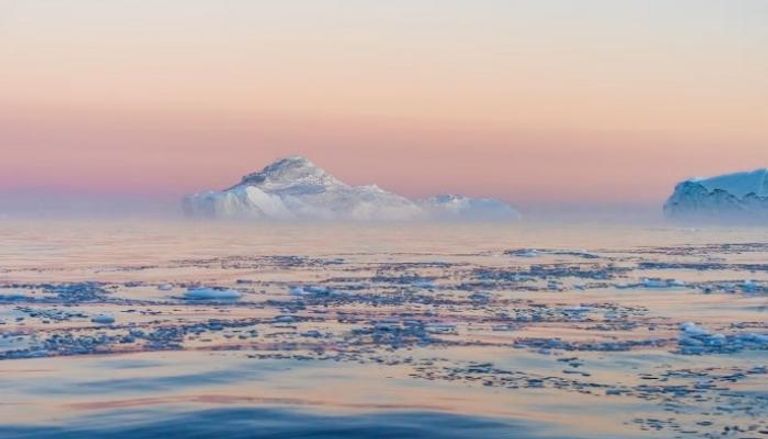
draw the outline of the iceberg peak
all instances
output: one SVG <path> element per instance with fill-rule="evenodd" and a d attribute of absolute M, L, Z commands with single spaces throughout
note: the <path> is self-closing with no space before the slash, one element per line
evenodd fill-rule
<path fill-rule="evenodd" d="M 270 187 L 274 189 L 284 187 L 305 185 L 312 186 L 317 186 L 338 185 L 342 183 L 337 180 L 325 171 L 303 156 L 290 156 L 278 160 L 266 166 L 260 171 L 249 174 L 243 177 L 240 183 L 234 187 L 246 185 Z"/>

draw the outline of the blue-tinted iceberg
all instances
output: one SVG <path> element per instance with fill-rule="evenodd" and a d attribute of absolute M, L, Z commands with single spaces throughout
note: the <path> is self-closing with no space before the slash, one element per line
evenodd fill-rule
<path fill-rule="evenodd" d="M 677 185 L 673 193 L 664 205 L 664 212 L 668 217 L 680 219 L 743 220 L 755 222 L 768 222 L 768 169 L 759 169 L 751 172 L 741 172 L 723 175 L 710 178 L 695 178 L 684 181 Z"/>

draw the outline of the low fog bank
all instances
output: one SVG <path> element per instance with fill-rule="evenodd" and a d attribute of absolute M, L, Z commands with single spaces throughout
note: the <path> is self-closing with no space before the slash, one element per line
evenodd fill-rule
<path fill-rule="evenodd" d="M 0 219 L 58 219 L 143 219 L 187 220 L 192 221 L 219 221 L 215 220 L 187 219 L 184 215 L 177 197 L 170 196 L 161 198 L 132 195 L 111 196 L 103 195 L 87 195 L 55 194 L 28 191 L 24 193 L 0 193 Z M 556 223 L 560 222 L 573 223 L 605 222 L 610 223 L 660 223 L 665 221 L 660 206 L 601 204 L 603 205 L 567 204 L 541 204 L 517 205 L 522 214 L 521 223 Z M 483 219 L 475 221 L 454 221 L 465 223 L 483 223 Z M 226 220 L 241 223 L 249 220 Z M 503 223 L 508 221 L 500 220 L 486 222 Z M 438 221 L 444 223 L 453 221 Z"/>
<path fill-rule="evenodd" d="M 382 226 L 404 227 L 410 225 L 415 227 L 432 224 L 445 226 L 486 225 L 491 229 L 502 227 L 546 226 L 556 228 L 568 228 L 572 226 L 610 226 L 667 227 L 696 230 L 719 229 L 766 228 L 766 222 L 711 218 L 666 218 L 660 206 L 623 204 L 561 205 L 554 204 L 516 205 L 522 215 L 520 220 L 448 220 L 375 221 L 289 220 L 220 219 L 186 217 L 177 198 L 162 199 L 133 196 L 113 197 L 91 196 L 40 196 L 28 197 L 8 196 L 0 193 L 0 222 L 11 222 L 41 220 L 48 221 L 64 221 L 95 220 L 114 223 L 144 221 L 196 224 L 196 228 L 220 228 L 229 225 L 248 228 L 262 226 L 308 226 L 339 225 L 362 226 L 370 225 L 372 229 Z"/>
<path fill-rule="evenodd" d="M 644 204 L 574 204 L 559 204 L 550 203 L 546 204 L 535 204 L 518 206 L 522 213 L 525 222 L 559 223 L 619 223 L 642 224 L 654 224 L 667 222 L 660 206 Z"/>
<path fill-rule="evenodd" d="M 80 218 L 87 219 L 96 218 L 111 219 L 142 218 L 173 219 L 182 216 L 176 198 L 150 198 L 145 196 L 131 195 L 114 196 L 110 195 L 81 195 L 44 193 L 37 191 L 31 190 L 22 192 L 4 193 L 0 192 L 0 219 L 75 219 Z"/>

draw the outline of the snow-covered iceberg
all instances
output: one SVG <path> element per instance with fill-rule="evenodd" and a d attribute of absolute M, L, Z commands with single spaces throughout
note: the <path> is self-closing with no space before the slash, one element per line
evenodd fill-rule
<path fill-rule="evenodd" d="M 260 171 L 244 176 L 238 184 L 221 191 L 205 191 L 185 197 L 181 205 L 186 215 L 194 217 L 219 218 L 239 218 L 269 220 L 331 220 L 354 221 L 398 221 L 452 218 L 463 219 L 516 219 L 520 216 L 513 208 L 499 201 L 488 199 L 476 199 L 460 196 L 441 196 L 422 201 L 415 201 L 384 190 L 374 185 L 352 186 L 340 181 L 305 158 L 297 155 L 276 161 Z"/>
<path fill-rule="evenodd" d="M 261 171 L 247 175 L 237 185 L 222 191 L 206 191 L 186 197 L 183 202 L 183 209 L 187 215 L 217 218 L 243 218 L 285 220 L 317 219 L 336 220 L 404 220 L 417 218 L 424 214 L 421 208 L 409 199 L 383 190 L 376 186 L 350 186 L 338 180 L 303 157 L 293 156 L 274 162 Z"/>
<path fill-rule="evenodd" d="M 759 169 L 751 172 L 740 172 L 708 178 L 694 178 L 679 183 L 675 188 L 674 192 L 666 202 L 664 206 L 664 212 L 670 218 L 685 219 L 736 220 L 742 221 L 761 222 L 768 221 L 768 169 Z"/>

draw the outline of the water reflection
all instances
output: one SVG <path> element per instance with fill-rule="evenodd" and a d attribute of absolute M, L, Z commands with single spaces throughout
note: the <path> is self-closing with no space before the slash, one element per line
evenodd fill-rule
<path fill-rule="evenodd" d="M 170 438 L 272 438 L 291 439 L 306 438 L 329 439 L 383 439 L 418 438 L 431 439 L 490 438 L 529 439 L 541 438 L 558 439 L 567 437 L 546 435 L 539 426 L 523 423 L 441 413 L 422 412 L 365 414 L 342 416 L 321 416 L 304 412 L 265 408 L 230 408 L 224 409 L 174 413 L 123 412 L 118 415 L 104 415 L 79 419 L 76 424 L 57 426 L 0 426 L 0 437 L 9 439 L 24 438 L 78 439 L 89 438 L 127 438 L 134 439 L 163 437 Z M 579 439 L 570 434 L 569 439 Z"/>

